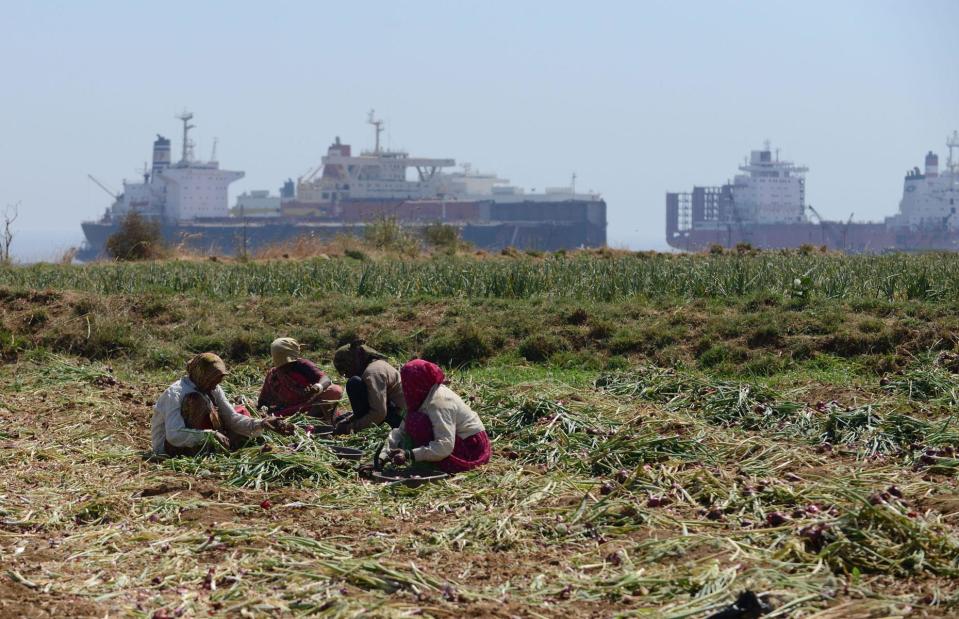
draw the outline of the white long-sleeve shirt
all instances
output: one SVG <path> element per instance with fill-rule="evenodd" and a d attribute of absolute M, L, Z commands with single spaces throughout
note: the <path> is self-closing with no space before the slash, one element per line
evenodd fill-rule
<path fill-rule="evenodd" d="M 477 414 L 455 393 L 444 385 L 437 385 L 429 393 L 421 406 L 420 411 L 427 415 L 432 424 L 434 438 L 430 443 L 412 450 L 414 461 L 421 462 L 434 462 L 443 460 L 451 454 L 454 448 L 456 438 L 465 439 L 478 433 L 485 431 L 485 427 Z M 400 426 L 389 433 L 385 450 L 401 448 L 405 431 L 405 420 Z"/>
<path fill-rule="evenodd" d="M 201 444 L 212 430 L 196 430 L 187 428 L 181 413 L 181 405 L 185 396 L 199 390 L 188 377 L 183 377 L 165 390 L 155 403 L 152 421 L 152 446 L 155 454 L 160 455 L 165 454 L 165 440 L 176 447 L 194 447 Z M 226 397 L 222 388 L 218 385 L 211 393 L 214 404 L 218 410 L 223 428 L 241 435 L 253 437 L 259 436 L 263 430 L 262 421 L 237 413 Z"/>

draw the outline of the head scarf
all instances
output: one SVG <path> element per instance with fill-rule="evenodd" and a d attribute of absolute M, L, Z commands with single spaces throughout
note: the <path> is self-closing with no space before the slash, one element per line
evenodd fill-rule
<path fill-rule="evenodd" d="M 385 360 L 387 357 L 383 354 L 368 346 L 360 340 L 355 342 L 342 346 L 335 351 L 333 358 L 333 364 L 336 370 L 342 375 L 348 377 L 359 375 L 364 368 L 360 367 L 356 367 L 356 350 L 361 349 L 365 352 L 369 362 L 376 359 Z"/>
<path fill-rule="evenodd" d="M 417 412 L 434 386 L 444 383 L 446 376 L 437 365 L 422 359 L 415 359 L 405 364 L 400 371 L 402 388 L 408 412 Z"/>
<path fill-rule="evenodd" d="M 271 344 L 271 356 L 274 367 L 279 367 L 297 360 L 300 356 L 301 347 L 297 341 L 292 338 L 285 337 L 274 340 Z"/>
<path fill-rule="evenodd" d="M 187 373 L 189 378 L 200 390 L 209 389 L 209 385 L 216 379 L 226 375 L 228 372 L 224 362 L 220 357 L 213 353 L 209 352 L 205 352 L 195 356 L 187 363 Z"/>

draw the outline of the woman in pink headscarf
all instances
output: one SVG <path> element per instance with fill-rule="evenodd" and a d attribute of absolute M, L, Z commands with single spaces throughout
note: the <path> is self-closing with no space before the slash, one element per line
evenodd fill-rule
<path fill-rule="evenodd" d="M 470 470 L 488 462 L 491 451 L 489 438 L 479 417 L 461 398 L 443 384 L 446 376 L 437 365 L 421 359 L 416 359 L 404 365 L 400 370 L 402 386 L 407 412 L 404 422 L 391 432 L 384 447 L 386 457 L 397 465 L 411 464 L 424 462 L 432 464 L 444 472 L 451 474 Z M 405 443 L 412 444 L 412 449 L 403 449 Z"/>

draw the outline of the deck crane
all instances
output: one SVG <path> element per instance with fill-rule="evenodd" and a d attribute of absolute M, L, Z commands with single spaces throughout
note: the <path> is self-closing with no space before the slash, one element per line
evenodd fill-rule
<path fill-rule="evenodd" d="M 107 186 L 96 178 L 91 174 L 87 174 L 88 178 L 92 181 L 115 200 L 118 200 L 118 195 L 107 187 Z"/>
<path fill-rule="evenodd" d="M 848 248 L 848 232 L 854 216 L 854 212 L 850 214 L 850 215 L 842 229 L 842 245 L 841 249 L 844 251 Z"/>
<path fill-rule="evenodd" d="M 841 240 L 840 239 L 836 232 L 832 227 L 827 225 L 827 221 L 823 219 L 819 212 L 810 204 L 806 208 L 812 213 L 819 222 L 822 232 L 822 237 L 823 243 L 825 243 L 827 234 L 837 243 Z M 843 241 L 843 247 L 845 244 Z M 852 217 L 850 216 L 850 221 Z"/>

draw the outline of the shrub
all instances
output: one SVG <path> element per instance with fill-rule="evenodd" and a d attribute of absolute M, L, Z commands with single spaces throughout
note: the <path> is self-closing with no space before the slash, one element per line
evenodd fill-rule
<path fill-rule="evenodd" d="M 76 300 L 72 305 L 74 313 L 78 316 L 82 316 L 94 313 L 103 309 L 96 299 L 87 297 Z"/>
<path fill-rule="evenodd" d="M 446 366 L 467 366 L 484 360 L 493 354 L 493 343 L 488 334 L 481 332 L 475 325 L 461 325 L 450 333 L 444 333 L 436 335 L 427 342 L 423 351 L 423 357 L 427 359 Z"/>
<path fill-rule="evenodd" d="M 815 355 L 815 349 L 811 342 L 804 340 L 798 340 L 791 343 L 789 347 L 789 353 L 791 358 L 795 361 L 809 359 Z"/>
<path fill-rule="evenodd" d="M 158 259 L 169 256 L 169 250 L 162 236 L 159 223 L 145 218 L 135 211 L 130 211 L 121 222 L 117 231 L 106 240 L 106 250 L 108 255 L 117 260 L 125 261 Z"/>
<path fill-rule="evenodd" d="M 415 255 L 419 253 L 419 242 L 404 229 L 394 218 L 383 218 L 367 224 L 364 231 L 364 238 L 369 244 L 377 249 L 396 252 L 408 255 Z"/>
<path fill-rule="evenodd" d="M 586 324 L 588 318 L 588 314 L 586 310 L 582 308 L 576 308 L 564 316 L 564 320 L 567 324 L 578 325 Z"/>
<path fill-rule="evenodd" d="M 641 328 L 637 330 L 625 329 L 618 331 L 609 342 L 609 351 L 614 354 L 621 354 L 633 352 L 640 352 L 650 355 L 655 354 L 659 351 L 680 341 L 685 336 L 686 328 L 682 325 L 673 325 L 653 324 Z"/>
<path fill-rule="evenodd" d="M 51 336 L 48 342 L 54 350 L 80 355 L 92 360 L 104 359 L 135 352 L 139 349 L 140 343 L 134 335 L 133 330 L 128 323 L 112 322 L 104 323 L 96 320 L 91 321 L 89 335 L 84 325 L 82 332 L 72 333 L 61 333 Z"/>
<path fill-rule="evenodd" d="M 423 237 L 427 244 L 436 248 L 446 249 L 454 253 L 461 246 L 460 232 L 458 228 L 447 224 L 439 223 L 435 223 L 426 226 L 423 230 Z"/>
<path fill-rule="evenodd" d="M 568 350 L 569 346 L 567 341 L 559 336 L 544 334 L 537 334 L 526 338 L 520 343 L 518 349 L 520 354 L 527 360 L 533 362 L 541 362 L 546 361 L 557 352 Z"/>
<path fill-rule="evenodd" d="M 750 312 L 756 312 L 762 309 L 779 307 L 782 303 L 783 300 L 781 296 L 770 292 L 765 292 L 754 296 L 746 301 L 744 305 L 744 309 Z"/>
<path fill-rule="evenodd" d="M 748 335 L 747 342 L 749 346 L 755 348 L 769 346 L 774 346 L 779 344 L 781 336 L 780 327 L 775 323 L 770 322 L 759 326 Z"/>
<path fill-rule="evenodd" d="M 880 333 L 885 327 L 884 323 L 881 320 L 868 318 L 861 321 L 858 325 L 859 331 L 863 333 Z"/>
<path fill-rule="evenodd" d="M 373 348 L 387 355 L 395 357 L 403 356 L 413 348 L 408 338 L 394 330 L 389 330 L 371 337 L 369 343 Z"/>
<path fill-rule="evenodd" d="M 44 325 L 48 322 L 49 318 L 48 313 L 42 308 L 31 311 L 25 319 L 25 324 L 30 327 L 38 327 Z"/>
<path fill-rule="evenodd" d="M 742 362 L 746 357 L 745 352 L 738 348 L 729 346 L 725 344 L 715 344 L 707 349 L 698 356 L 698 361 L 701 367 L 708 368 L 715 367 L 730 362 Z"/>
<path fill-rule="evenodd" d="M 0 327 L 0 360 L 8 361 L 12 361 L 16 359 L 20 351 L 24 349 L 25 343 L 14 334 Z"/>
<path fill-rule="evenodd" d="M 246 361 L 251 357 L 260 354 L 265 355 L 269 354 L 269 346 L 265 345 L 248 332 L 244 332 L 235 335 L 229 339 L 226 349 L 226 355 L 229 360 L 237 363 Z"/>
<path fill-rule="evenodd" d="M 589 337 L 594 340 L 604 340 L 610 337 L 615 330 L 615 327 L 612 322 L 605 320 L 597 320 L 590 325 L 589 333 Z"/>

